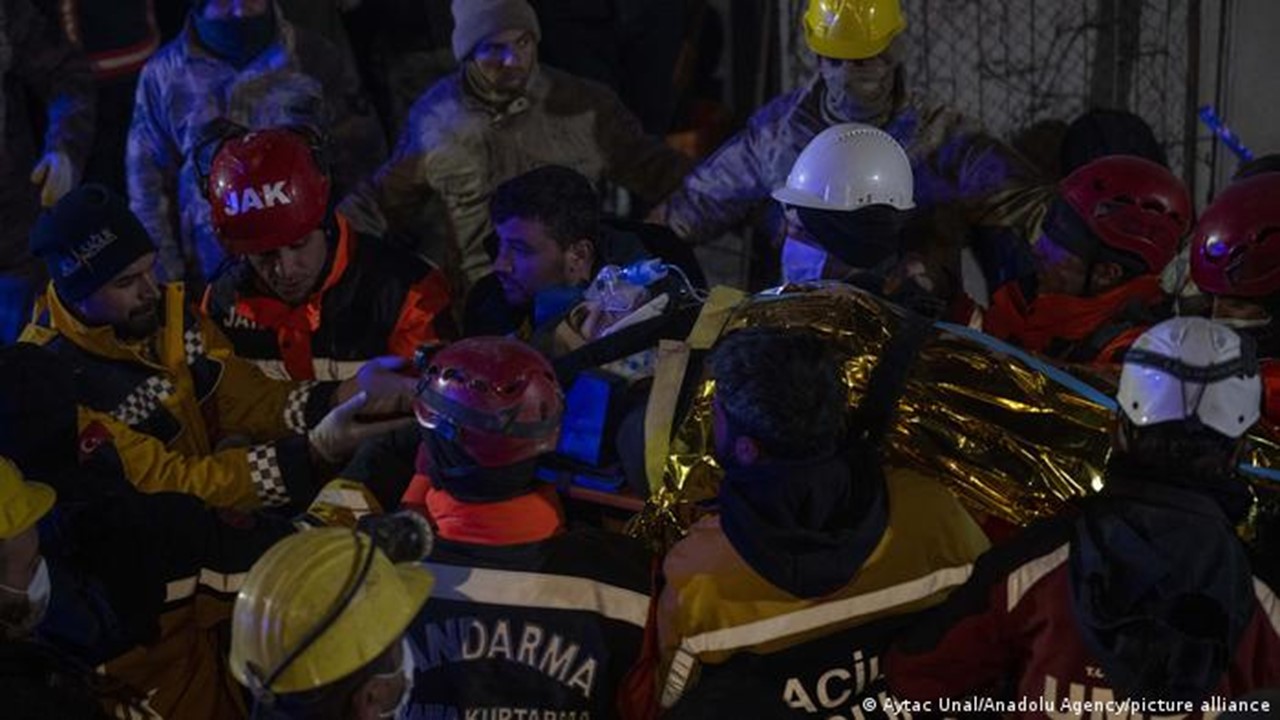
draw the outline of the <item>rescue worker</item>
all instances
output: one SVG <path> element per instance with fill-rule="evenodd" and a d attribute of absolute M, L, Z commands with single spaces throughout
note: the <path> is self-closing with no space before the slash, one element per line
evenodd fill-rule
<path fill-rule="evenodd" d="M 527 339 L 532 331 L 581 298 L 581 289 L 586 287 L 605 265 L 625 266 L 657 257 L 678 266 L 696 283 L 705 283 L 695 256 L 665 229 L 651 225 L 606 221 L 600 213 L 600 198 L 584 175 L 566 167 L 551 165 L 532 170 L 497 186 L 489 213 L 499 241 L 493 272 L 478 281 L 468 294 L 463 328 L 467 336 L 516 334 Z"/>
<path fill-rule="evenodd" d="M 427 599 L 435 582 L 428 570 L 406 558 L 393 558 L 368 535 L 336 527 L 305 531 L 282 540 L 268 551 L 250 570 L 236 600 L 231 635 L 230 666 L 234 677 L 254 695 L 253 718 L 360 720 L 403 717 L 414 687 L 415 657 L 404 635 Z"/>
<path fill-rule="evenodd" d="M 632 539 L 586 528 L 569 530 L 555 489 L 534 474 L 540 458 L 556 449 L 564 403 L 551 367 L 543 357 L 519 341 L 502 338 L 471 338 L 452 344 L 428 359 L 415 409 L 423 429 L 418 474 L 405 504 L 418 507 L 436 527 L 437 541 L 427 566 L 436 578 L 437 593 L 414 622 L 408 636 L 414 648 L 417 682 L 409 712 L 412 717 L 513 717 L 516 712 L 539 717 L 612 717 L 620 679 L 638 655 L 649 599 L 649 555 Z"/>
<path fill-rule="evenodd" d="M 650 214 L 651 220 L 670 226 L 680 236 L 692 242 L 710 241 L 746 222 L 755 211 L 766 205 L 773 190 L 783 185 L 800 152 L 823 130 L 835 124 L 857 122 L 882 128 L 905 148 L 914 168 L 915 202 L 925 208 L 956 202 L 971 204 L 1030 177 L 1028 166 L 1014 151 L 967 123 L 956 111 L 944 106 L 930 105 L 907 92 L 901 44 L 894 41 L 907 27 L 899 0 L 810 0 L 803 19 L 806 45 L 819 56 L 819 69 L 805 85 L 770 102 L 751 117 L 746 128 L 699 165 L 684 181 L 683 186 Z"/>
<path fill-rule="evenodd" d="M 0 527 L 0 639 L 8 641 L 28 637 L 45 617 L 50 602 L 50 578 L 47 564 L 40 554 L 40 542 L 36 525 L 53 507 L 56 495 L 52 488 L 43 484 L 26 482 L 20 471 L 6 458 L 0 458 L 0 490 L 3 494 L 3 523 Z"/>
<path fill-rule="evenodd" d="M 861 711 L 861 699 L 883 692 L 879 658 L 894 633 L 965 580 L 974 559 L 988 547 L 984 535 L 950 492 L 936 480 L 905 471 L 882 469 L 876 438 L 884 429 L 861 436 L 847 430 L 847 392 L 840 365 L 825 341 L 804 331 L 751 327 L 727 336 L 714 350 L 708 366 L 715 381 L 713 428 L 716 461 L 725 469 L 717 512 L 693 523 L 687 536 L 671 549 L 662 565 L 665 582 L 657 607 L 656 628 L 661 657 L 657 682 L 660 704 L 692 717 L 771 717 L 851 715 Z"/>
<path fill-rule="evenodd" d="M 434 85 L 415 104 L 390 160 L 378 171 L 371 189 L 392 227 L 423 239 L 439 232 L 423 226 L 424 198 L 437 195 L 444 201 L 456 236 L 456 248 L 422 247 L 428 255 L 447 267 L 446 254 L 456 255 L 467 286 L 487 274 L 492 266 L 484 244 L 492 232 L 487 206 L 497 184 L 542 165 L 562 164 L 597 182 L 608 179 L 652 204 L 674 189 L 690 165 L 687 158 L 642 131 L 638 121 L 609 89 L 537 63 L 540 31 L 536 15 L 526 0 L 453 0 L 453 51 L 462 68 Z"/>
<path fill-rule="evenodd" d="M 305 505 L 318 488 L 315 478 L 327 466 L 343 461 L 363 439 L 398 426 L 403 421 L 357 422 L 356 413 L 392 413 L 413 381 L 393 373 L 402 362 L 385 358 L 368 363 L 357 376 L 338 385 L 273 381 L 234 354 L 216 326 L 186 310 L 182 284 L 160 285 L 154 279 L 155 247 L 124 201 L 102 186 L 88 185 L 77 189 L 44 216 L 33 235 L 33 252 L 44 259 L 53 279 L 23 340 L 48 347 L 72 365 L 78 377 L 76 390 L 82 430 L 96 424 L 99 433 L 114 438 L 129 477 L 142 491 L 176 491 L 194 494 L 214 506 Z"/>
<path fill-rule="evenodd" d="M 783 282 L 794 283 L 827 280 L 843 280 L 929 316 L 941 315 L 955 283 L 939 268 L 947 266 L 947 259 L 937 257 L 942 247 L 929 234 L 918 238 L 908 231 L 915 209 L 913 174 L 906 153 L 894 139 L 879 128 L 853 123 L 832 126 L 818 134 L 798 157 L 785 185 L 774 191 L 773 197 L 783 208 L 786 230 L 780 257 Z"/>
<path fill-rule="evenodd" d="M 1230 698 L 1280 683 L 1280 605 L 1272 589 L 1254 575 L 1235 528 L 1253 505 L 1249 485 L 1236 471 L 1244 436 L 1259 418 L 1261 387 L 1252 346 L 1228 328 L 1200 317 L 1168 319 L 1141 335 L 1126 357 L 1116 398 L 1118 406 L 1104 488 L 1058 517 L 1038 523 L 980 559 L 968 583 L 953 594 L 939 612 L 904 636 L 887 658 L 887 679 L 895 696 L 915 701 L 984 696 L 1031 701 L 1034 705 L 1004 713 L 1013 717 L 1058 717 L 1071 701 L 1187 702 L 1193 707 L 1133 707 L 1131 714 L 1212 717 L 1199 703 L 1209 697 Z"/>
<path fill-rule="evenodd" d="M 353 376 L 365 361 L 388 354 L 411 359 L 419 346 L 451 339 L 455 336 L 449 303 L 449 290 L 444 274 L 424 261 L 374 237 L 358 233 L 342 213 L 334 211 L 324 138 L 303 128 L 278 128 L 254 132 L 240 131 L 213 144 L 210 167 L 203 169 L 216 237 L 233 261 L 223 268 L 207 290 L 201 308 L 229 338 L 237 355 L 256 364 L 268 377 L 298 380 L 344 380 Z"/>
<path fill-rule="evenodd" d="M 226 516 L 188 495 L 119 493 L 84 486 L 115 479 L 78 471 L 74 454 L 63 476 L 51 479 L 69 489 L 70 498 L 57 497 L 57 513 L 51 513 L 56 493 L 46 484 L 24 482 L 22 472 L 6 458 L 0 458 L 0 498 L 6 510 L 0 525 L 0 566 L 10 570 L 0 587 L 0 633 L 8 640 L 39 640 L 87 676 L 96 671 L 110 679 L 97 686 L 115 685 L 115 691 L 98 699 L 114 712 L 146 707 L 163 717 L 222 718 L 243 715 L 243 702 L 226 672 L 221 639 L 234 590 L 226 587 L 277 539 L 294 531 L 288 520 L 266 516 Z M 40 521 L 43 541 L 37 540 L 36 520 Z"/>
<path fill-rule="evenodd" d="M 50 609 L 35 633 L 87 673 L 98 667 L 110 679 L 95 686 L 118 689 L 101 698 L 108 706 L 147 704 L 163 717 L 200 718 L 243 717 L 245 704 L 239 687 L 227 671 L 225 641 L 234 597 L 247 570 L 274 542 L 298 529 L 326 524 L 363 527 L 391 547 L 407 547 L 420 531 L 399 515 L 369 515 L 379 509 L 365 489 L 334 482 L 293 523 L 277 515 L 215 510 L 191 496 L 173 493 L 141 493 L 123 476 L 118 449 L 110 439 L 76 432 L 75 381 L 67 364 L 46 349 L 22 343 L 0 349 L 0 426 L 8 428 L 23 424 L 19 432 L 0 435 L 0 455 L 11 458 L 27 477 L 46 478 L 57 494 L 57 509 L 42 526 L 42 552 L 50 562 L 53 592 Z M 112 707 L 119 717 L 143 716 Z M 175 664 L 175 654 L 187 659 Z"/>
<path fill-rule="evenodd" d="M 1191 238 L 1191 277 L 1198 288 L 1212 298 L 1210 317 L 1250 337 L 1257 343 L 1259 356 L 1265 360 L 1280 359 L 1280 324 L 1274 320 L 1280 316 L 1280 258 L 1269 238 L 1280 230 L 1280 173 L 1266 172 L 1231 183 L 1213 200 L 1200 217 Z M 1264 370 L 1265 403 L 1268 417 L 1280 417 L 1280 378 L 1271 378 L 1274 373 Z"/>
<path fill-rule="evenodd" d="M 1144 330 L 1169 312 L 1159 275 L 1175 256 L 1182 238 L 1190 228 L 1193 211 L 1186 186 L 1168 170 L 1152 161 L 1130 156 L 1107 156 L 1088 163 L 1063 180 L 1045 207 L 1036 242 L 1030 245 L 1017 233 L 1003 228 L 991 233 L 980 232 L 971 247 L 991 295 L 985 309 L 957 320 L 979 324 L 985 332 L 1037 353 L 1072 362 L 1118 362 L 1119 354 Z"/>
<path fill-rule="evenodd" d="M 126 155 L 130 206 L 159 246 L 162 277 L 168 281 L 188 280 L 197 288 L 215 273 L 224 257 L 210 225 L 210 209 L 199 183 L 193 152 L 210 122 L 222 118 L 255 129 L 291 124 L 315 126 L 334 138 L 334 192 L 344 193 L 373 171 L 386 156 L 386 141 L 346 55 L 324 38 L 295 27 L 282 17 L 270 0 L 193 0 L 187 25 L 177 38 L 160 49 L 142 70 Z"/>
<path fill-rule="evenodd" d="M 135 101 L 137 85 L 143 65 L 161 46 L 161 33 L 153 0 L 36 0 L 47 19 L 59 26 L 66 41 L 85 55 L 91 68 L 96 96 L 96 118 L 92 148 L 87 158 L 83 176 L 84 181 L 104 184 L 120 194 L 127 193 L 125 178 L 125 149 Z"/>
<path fill-rule="evenodd" d="M 45 277 L 41 264 L 29 255 L 26 238 L 42 206 L 51 207 L 77 184 L 94 139 L 93 79 L 84 58 L 48 28 L 45 18 L 26 0 L 3 0 L 0 4 L 0 218 L 0 342 L 13 342 Z M 37 139 L 27 105 L 28 89 L 46 105 L 48 125 L 42 142 Z"/>

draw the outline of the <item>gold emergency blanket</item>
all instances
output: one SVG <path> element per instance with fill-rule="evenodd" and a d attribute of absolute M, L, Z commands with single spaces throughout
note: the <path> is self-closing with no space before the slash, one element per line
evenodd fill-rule
<path fill-rule="evenodd" d="M 1108 454 L 1112 411 L 1107 404 L 1116 380 L 1094 369 L 1073 367 L 1069 373 L 968 328 L 940 325 L 923 346 L 908 375 L 888 444 L 888 465 L 913 468 L 940 477 L 970 509 L 1020 525 L 1053 513 L 1067 500 L 1100 489 Z M 751 297 L 733 311 L 721 336 L 749 326 L 805 328 L 823 335 L 849 357 L 844 364 L 852 408 L 858 406 L 871 372 L 901 321 L 900 310 L 870 295 L 845 286 L 831 285 L 817 289 L 788 291 Z M 699 512 L 696 504 L 716 496 L 721 472 L 712 457 L 711 420 L 712 382 L 703 378 L 683 416 L 677 419 L 660 486 L 630 529 L 633 534 L 664 548 L 680 536 Z M 1280 468 L 1280 447 L 1269 437 L 1255 434 L 1248 462 L 1264 468 Z M 1271 480 L 1257 480 L 1259 486 L 1275 486 Z M 689 373 L 703 372 L 692 365 Z"/>

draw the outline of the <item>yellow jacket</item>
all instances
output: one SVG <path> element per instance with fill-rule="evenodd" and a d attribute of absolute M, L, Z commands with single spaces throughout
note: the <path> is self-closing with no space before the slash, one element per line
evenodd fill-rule
<path fill-rule="evenodd" d="M 91 436 L 106 434 L 114 441 L 129 480 L 143 492 L 173 491 L 192 494 L 215 506 L 242 508 L 285 505 L 296 499 L 305 503 L 313 493 L 313 477 L 305 432 L 327 413 L 335 386 L 272 380 L 233 353 L 230 344 L 210 321 L 186 311 L 181 283 L 165 286 L 162 327 L 149 339 L 131 344 L 120 341 L 110 327 L 88 327 L 74 316 L 50 285 L 20 340 L 45 346 L 68 360 L 76 374 L 80 431 Z"/>
<path fill-rule="evenodd" d="M 668 707 L 696 682 L 699 666 L 724 663 L 739 652 L 766 654 L 800 645 L 835 632 L 892 616 L 917 612 L 937 604 L 968 577 L 972 562 L 989 547 L 986 537 L 948 490 L 935 480 L 909 470 L 886 468 L 888 526 L 857 574 L 845 587 L 823 598 L 801 599 L 770 583 L 750 566 L 725 536 L 718 515 L 702 519 L 666 556 L 663 568 L 666 584 L 659 599 L 656 621 L 662 660 L 657 678 L 663 705 Z"/>

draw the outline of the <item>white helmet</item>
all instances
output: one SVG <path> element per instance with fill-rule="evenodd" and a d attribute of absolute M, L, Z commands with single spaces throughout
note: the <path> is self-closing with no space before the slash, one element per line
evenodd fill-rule
<path fill-rule="evenodd" d="M 1230 438 L 1239 438 L 1256 423 L 1261 413 L 1262 387 L 1253 343 L 1225 326 L 1200 317 L 1183 317 L 1169 320 L 1152 327 L 1139 338 L 1125 356 L 1117 397 L 1120 408 L 1135 425 L 1142 426 L 1195 417 L 1204 425 Z"/>
<path fill-rule="evenodd" d="M 772 198 L 784 204 L 823 210 L 852 211 L 871 205 L 886 204 L 902 211 L 914 208 L 913 193 L 914 183 L 910 160 L 900 144 L 889 134 L 878 128 L 862 124 L 850 123 L 829 127 L 812 139 L 795 161 L 785 186 L 774 190 Z"/>

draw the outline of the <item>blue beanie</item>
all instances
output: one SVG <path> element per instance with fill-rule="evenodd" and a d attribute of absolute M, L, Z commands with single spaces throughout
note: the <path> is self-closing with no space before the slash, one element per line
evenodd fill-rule
<path fill-rule="evenodd" d="M 146 230 L 130 210 L 126 200 L 102 185 L 88 184 L 71 191 L 51 209 L 41 216 L 31 234 L 31 253 L 44 260 L 58 294 L 64 301 L 78 302 L 105 285 L 138 259 L 156 250 L 154 244 Z"/>

